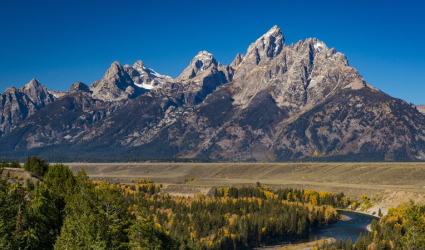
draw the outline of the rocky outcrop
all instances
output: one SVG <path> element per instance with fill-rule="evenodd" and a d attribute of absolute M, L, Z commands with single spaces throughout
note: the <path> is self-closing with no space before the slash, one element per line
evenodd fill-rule
<path fill-rule="evenodd" d="M 49 93 L 49 92 L 46 87 L 41 84 L 38 80 L 34 79 L 33 78 L 30 82 L 23 87 L 19 89 L 19 93 L 20 92 L 26 95 L 37 107 L 39 109 L 54 101 L 55 97 Z"/>
<path fill-rule="evenodd" d="M 176 102 L 181 102 L 187 105 L 193 105 L 201 103 L 207 95 L 213 93 L 217 87 L 232 80 L 234 71 L 231 67 L 222 65 L 216 61 L 213 55 L 205 51 L 200 51 L 191 61 L 188 67 L 171 83 L 165 85 L 156 91 L 157 94 L 165 96 L 172 96 Z"/>
<path fill-rule="evenodd" d="M 238 53 L 235 58 L 230 65 L 230 67 L 231 67 L 236 70 L 237 70 L 240 64 L 243 60 L 245 56 L 242 53 L 242 55 Z"/>
<path fill-rule="evenodd" d="M 121 63 L 117 62 L 112 63 L 110 68 L 107 71 L 102 79 L 93 83 L 90 88 L 93 93 L 93 98 L 105 101 L 116 101 L 127 100 L 133 97 L 137 94 L 136 88 L 132 79 L 120 64 Z"/>
<path fill-rule="evenodd" d="M 91 91 L 89 87 L 85 84 L 81 82 L 77 82 L 73 84 L 72 84 L 68 92 L 68 94 L 72 94 L 77 92 L 80 91 L 91 93 Z"/>
<path fill-rule="evenodd" d="M 37 80 L 33 79 L 27 84 L 23 88 L 17 89 L 13 86 L 8 88 L 4 93 L 0 95 L 1 102 L 0 103 L 0 134 L 7 132 L 11 129 L 13 125 L 17 124 L 33 114 L 48 104 L 54 102 L 56 98 L 41 84 Z"/>
<path fill-rule="evenodd" d="M 425 115 L 425 105 L 417 105 L 416 107 L 419 112 Z"/>
<path fill-rule="evenodd" d="M 208 71 L 212 69 L 217 67 L 217 62 L 212 54 L 207 52 L 208 51 L 200 51 L 191 61 L 188 67 L 176 78 L 176 82 L 189 80 Z"/>
<path fill-rule="evenodd" d="M 280 54 L 283 49 L 285 45 L 285 41 L 284 37 L 280 28 L 275 26 L 249 46 L 245 56 L 238 66 L 238 69 L 235 75 L 235 79 L 241 77 L 249 71 L 257 67 L 261 62 L 275 57 Z"/>
<path fill-rule="evenodd" d="M 161 88 L 165 83 L 169 82 L 173 82 L 173 78 L 158 73 L 152 69 L 145 67 L 144 63 L 140 59 L 132 66 L 126 64 L 123 69 L 128 73 L 134 82 L 136 86 L 143 89 L 148 90 L 159 88 Z"/>

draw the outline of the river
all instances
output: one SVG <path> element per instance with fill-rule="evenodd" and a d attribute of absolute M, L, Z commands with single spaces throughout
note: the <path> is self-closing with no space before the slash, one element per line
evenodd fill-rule
<path fill-rule="evenodd" d="M 294 244 L 309 242 L 325 238 L 346 239 L 350 238 L 354 241 L 358 238 L 359 234 L 367 231 L 366 227 L 370 224 L 373 219 L 378 219 L 377 217 L 370 215 L 348 211 L 342 210 L 337 211 L 346 218 L 330 225 L 323 226 L 317 229 L 311 231 L 308 235 L 301 239 L 296 241 L 290 242 Z"/>

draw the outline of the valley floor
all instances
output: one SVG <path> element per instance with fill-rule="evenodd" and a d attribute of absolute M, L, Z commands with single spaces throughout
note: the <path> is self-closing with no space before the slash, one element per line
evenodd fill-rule
<path fill-rule="evenodd" d="M 357 198 L 361 195 L 369 196 L 387 190 L 425 194 L 425 163 L 377 162 L 379 163 L 64 163 L 75 173 L 83 167 L 92 179 L 114 182 L 129 183 L 134 179 L 148 177 L 156 183 L 162 183 L 166 188 L 166 192 L 178 195 L 186 195 L 207 194 L 212 187 L 217 187 L 235 185 L 255 185 L 258 181 L 264 186 L 269 186 L 273 188 L 288 187 L 321 191 L 342 192 L 353 198 Z M 195 177 L 196 181 L 184 184 L 184 179 Z"/>

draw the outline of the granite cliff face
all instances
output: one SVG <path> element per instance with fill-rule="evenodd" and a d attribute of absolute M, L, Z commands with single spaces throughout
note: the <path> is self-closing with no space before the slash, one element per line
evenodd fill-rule
<path fill-rule="evenodd" d="M 11 129 L 13 125 L 17 124 L 33 114 L 48 104 L 55 101 L 56 98 L 43 86 L 37 80 L 33 79 L 27 84 L 23 88 L 17 89 L 13 86 L 8 88 L 0 97 L 1 98 L 0 109 L 0 134 L 3 134 L 7 132 Z"/>
<path fill-rule="evenodd" d="M 2 94 L 3 102 L 1 127 L 5 133 L 0 139 L 0 151 L 18 155 L 31 153 L 75 156 L 140 157 L 206 157 L 218 160 L 247 160 L 284 161 L 297 159 L 358 160 L 399 160 L 414 159 L 425 160 L 425 116 L 409 103 L 389 96 L 365 82 L 357 70 L 349 65 L 346 57 L 316 38 L 309 38 L 287 46 L 281 29 L 275 26 L 249 46 L 245 54 L 238 54 L 229 66 L 221 65 L 210 52 L 202 51 L 192 59 L 187 68 L 175 79 L 158 73 L 138 61 L 132 66 L 114 62 L 101 80 L 95 82 L 89 87 L 83 83 L 74 83 L 66 94 L 57 98 L 35 83 L 18 90 L 11 88 Z M 29 110 L 26 115 L 14 115 L 22 103 Z"/>

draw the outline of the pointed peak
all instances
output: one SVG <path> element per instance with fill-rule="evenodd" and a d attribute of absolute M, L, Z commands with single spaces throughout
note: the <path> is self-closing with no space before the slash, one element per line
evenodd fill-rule
<path fill-rule="evenodd" d="M 9 87 L 4 91 L 7 92 L 15 92 L 17 90 L 13 85 Z"/>
<path fill-rule="evenodd" d="M 70 94 L 75 92 L 79 90 L 86 92 L 91 92 L 89 88 L 85 83 L 81 82 L 76 82 L 72 84 L 68 92 L 70 93 Z"/>
<path fill-rule="evenodd" d="M 264 42 L 262 43 L 266 45 L 266 40 L 268 44 L 269 43 L 271 43 L 268 41 L 273 40 L 270 42 L 277 43 L 284 43 L 282 44 L 284 47 L 285 41 L 285 40 L 281 29 L 276 25 L 275 25 L 267 32 L 255 41 L 257 42 L 255 43 Z"/>
<path fill-rule="evenodd" d="M 218 67 L 218 63 L 217 62 L 212 54 L 206 51 L 200 51 L 191 61 L 189 65 L 179 76 L 176 80 L 187 80 L 192 78 L 198 75 L 199 73 L 211 68 L 212 67 Z"/>
<path fill-rule="evenodd" d="M 110 77 L 117 74 L 122 74 L 119 72 L 123 71 L 123 67 L 121 65 L 118 61 L 114 61 L 111 65 L 109 69 L 107 71 L 104 76 L 104 78 L 106 77 Z"/>
<path fill-rule="evenodd" d="M 213 55 L 213 54 L 210 53 L 206 51 L 201 51 L 192 59 L 191 64 L 191 66 L 193 66 L 197 69 L 194 71 L 202 71 L 210 67 L 212 64 L 217 65 L 217 63 Z"/>
<path fill-rule="evenodd" d="M 30 80 L 30 82 L 26 85 L 40 85 L 41 84 L 37 79 L 34 79 Z"/>
<path fill-rule="evenodd" d="M 262 36 L 277 36 L 282 35 L 282 30 L 276 25 L 274 25 L 267 33 Z"/>
<path fill-rule="evenodd" d="M 19 89 L 24 91 L 26 90 L 31 89 L 36 89 L 43 88 L 47 90 L 44 85 L 42 85 L 37 79 L 33 79 L 31 80 L 25 85 L 21 88 Z"/>
<path fill-rule="evenodd" d="M 201 51 L 194 57 L 197 58 L 212 58 L 210 59 L 214 58 L 213 54 L 210 53 L 206 51 Z"/>
<path fill-rule="evenodd" d="M 133 66 L 133 68 L 141 68 L 145 67 L 145 66 L 142 60 L 139 60 L 135 62 Z"/>
<path fill-rule="evenodd" d="M 313 48 L 319 52 L 325 49 L 328 49 L 325 43 L 315 38 L 312 39 L 313 44 Z"/>
<path fill-rule="evenodd" d="M 122 67 L 127 68 L 132 67 L 128 64 L 126 64 Z"/>
<path fill-rule="evenodd" d="M 256 61 L 256 65 L 262 60 L 266 58 L 272 58 L 277 56 L 281 52 L 285 45 L 285 40 L 281 30 L 278 26 L 275 25 L 266 33 L 256 40 L 256 42 L 250 45 L 247 52 L 246 57 Z"/>
<path fill-rule="evenodd" d="M 111 68 L 117 68 L 118 66 L 118 68 L 122 67 L 120 63 L 118 61 L 114 61 L 111 65 Z"/>
<path fill-rule="evenodd" d="M 237 68 L 244 58 L 245 56 L 242 54 L 240 54 L 238 53 L 235 58 L 230 65 L 230 67 L 235 68 L 233 69 Z"/>

